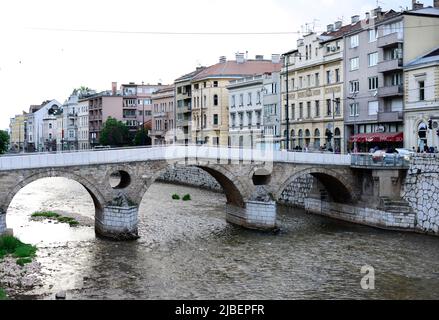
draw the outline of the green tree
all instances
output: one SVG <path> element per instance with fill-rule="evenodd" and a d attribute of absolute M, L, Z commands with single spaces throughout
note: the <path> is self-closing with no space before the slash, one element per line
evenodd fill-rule
<path fill-rule="evenodd" d="M 119 121 L 111 117 L 110 116 L 104 124 L 99 141 L 101 145 L 108 145 L 117 147 L 124 146 L 129 144 L 129 130 L 127 126 L 121 121 Z"/>
<path fill-rule="evenodd" d="M 2 154 L 6 152 L 8 148 L 9 142 L 9 135 L 6 131 L 0 130 L 0 154 Z"/>
<path fill-rule="evenodd" d="M 135 136 L 134 139 L 134 144 L 135 146 L 150 145 L 152 144 L 152 140 L 151 139 L 148 135 L 146 130 L 142 129 L 141 129 L 137 131 Z"/>

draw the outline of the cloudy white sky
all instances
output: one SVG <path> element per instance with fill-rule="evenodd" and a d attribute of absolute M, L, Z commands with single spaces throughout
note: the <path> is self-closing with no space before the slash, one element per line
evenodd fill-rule
<path fill-rule="evenodd" d="M 222 54 L 233 60 L 235 52 L 248 52 L 250 58 L 259 53 L 269 57 L 273 53 L 283 53 L 295 47 L 298 34 L 258 35 L 154 35 L 142 33 L 120 33 L 76 32 L 71 30 L 142 32 L 232 33 L 237 32 L 299 32 L 306 23 L 315 23 L 316 30 L 324 30 L 326 25 L 342 18 L 348 23 L 352 15 L 359 14 L 364 18 L 364 13 L 376 7 L 376 0 L 175 0 L 146 1 L 142 0 L 77 0 L 73 1 L 47 0 L 15 0 L 2 3 L 0 15 L 0 130 L 8 127 L 10 118 L 28 108 L 32 104 L 38 104 L 47 99 L 56 99 L 63 102 L 75 87 L 84 85 L 99 91 L 110 89 L 112 80 L 119 82 L 172 83 L 174 79 L 193 70 L 198 65 L 210 65 L 216 63 Z M 410 6 L 411 0 L 384 0 L 379 2 L 384 9 L 398 9 Z"/>

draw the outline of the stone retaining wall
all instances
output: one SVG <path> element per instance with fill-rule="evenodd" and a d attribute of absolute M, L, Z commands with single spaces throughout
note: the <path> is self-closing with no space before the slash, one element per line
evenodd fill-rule
<path fill-rule="evenodd" d="M 191 186 L 197 187 L 217 192 L 223 192 L 222 188 L 219 184 L 210 174 L 203 170 L 197 167 L 192 167 L 179 167 L 171 168 L 161 174 L 157 181 Z"/>
<path fill-rule="evenodd" d="M 276 202 L 266 202 L 250 201 L 246 203 L 246 207 L 242 208 L 231 205 L 226 205 L 226 220 L 231 223 L 252 229 L 267 230 L 271 230 L 276 228 Z"/>
<path fill-rule="evenodd" d="M 408 202 L 416 214 L 417 219 L 417 223 L 416 227 L 418 231 L 435 234 L 439 234 L 439 155 L 433 154 L 419 154 L 412 158 L 405 182 L 402 191 L 401 197 Z"/>
<path fill-rule="evenodd" d="M 305 175 L 298 178 L 294 182 L 287 186 L 287 187 L 282 193 L 280 199 L 278 199 L 278 202 L 283 205 L 296 207 L 303 208 L 305 207 L 305 200 L 308 196 L 312 188 L 314 178 L 310 175 Z"/>
<path fill-rule="evenodd" d="M 416 227 L 416 215 L 413 213 L 397 213 L 379 210 L 370 208 L 358 207 L 337 203 L 331 203 L 312 198 L 307 198 L 305 201 L 305 207 L 306 211 L 350 222 L 376 227 L 386 229 L 397 230 L 414 231 Z"/>

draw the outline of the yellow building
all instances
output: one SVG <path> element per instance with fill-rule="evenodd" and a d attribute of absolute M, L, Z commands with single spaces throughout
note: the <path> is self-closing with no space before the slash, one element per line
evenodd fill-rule
<path fill-rule="evenodd" d="M 270 60 L 257 59 L 251 60 L 246 59 L 243 54 L 236 54 L 236 61 L 227 61 L 225 57 L 221 57 L 219 63 L 204 69 L 191 80 L 192 92 L 192 109 L 191 122 L 192 142 L 197 144 L 218 145 L 226 146 L 230 144 L 228 132 L 229 128 L 229 100 L 227 87 L 230 81 L 253 75 L 279 71 L 281 67 L 279 60 L 279 56 L 273 55 L 274 59 Z"/>
<path fill-rule="evenodd" d="M 15 117 L 10 119 L 10 146 L 11 150 L 18 151 L 22 150 L 25 148 L 26 126 L 27 112 L 26 114 L 24 111 L 22 115 L 16 115 Z"/>
<path fill-rule="evenodd" d="M 351 26 L 342 26 L 339 21 L 327 32 L 320 35 L 312 32 L 298 40 L 297 49 L 284 54 L 285 59 L 288 63 L 288 70 L 285 64 L 282 70 L 282 105 L 289 108 L 282 107 L 282 114 L 283 147 L 287 148 L 287 138 L 288 140 L 288 149 L 298 149 L 311 151 L 323 149 L 343 152 L 344 136 L 344 118 L 343 113 L 344 101 L 343 77 L 344 73 L 343 62 L 344 50 L 343 35 L 351 30 Z M 288 104 L 287 101 L 287 89 L 288 91 Z M 286 80 L 288 78 L 288 89 Z"/>

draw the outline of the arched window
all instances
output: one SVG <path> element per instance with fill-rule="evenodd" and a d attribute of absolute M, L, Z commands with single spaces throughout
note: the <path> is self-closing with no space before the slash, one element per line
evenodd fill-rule
<path fill-rule="evenodd" d="M 204 125 L 203 123 L 203 128 L 206 128 L 207 124 L 207 118 L 206 114 L 203 115 L 203 119 Z"/>
<path fill-rule="evenodd" d="M 310 133 L 309 129 L 306 129 L 305 134 L 306 137 L 310 137 Z"/>
<path fill-rule="evenodd" d="M 218 95 L 215 94 L 213 98 L 213 102 L 214 106 L 218 106 Z"/>
<path fill-rule="evenodd" d="M 316 138 L 319 137 L 320 137 L 320 133 L 319 129 L 316 129 L 314 135 Z"/>
<path fill-rule="evenodd" d="M 298 137 L 299 137 L 298 141 L 298 145 L 302 150 L 303 146 L 303 131 L 301 128 L 298 132 Z"/>
<path fill-rule="evenodd" d="M 340 135 L 341 137 L 341 132 L 339 128 L 336 128 L 335 131 L 335 136 L 339 137 Z"/>
<path fill-rule="evenodd" d="M 321 146 L 320 134 L 320 130 L 319 129 L 315 129 L 314 136 L 314 149 L 319 150 Z"/>

